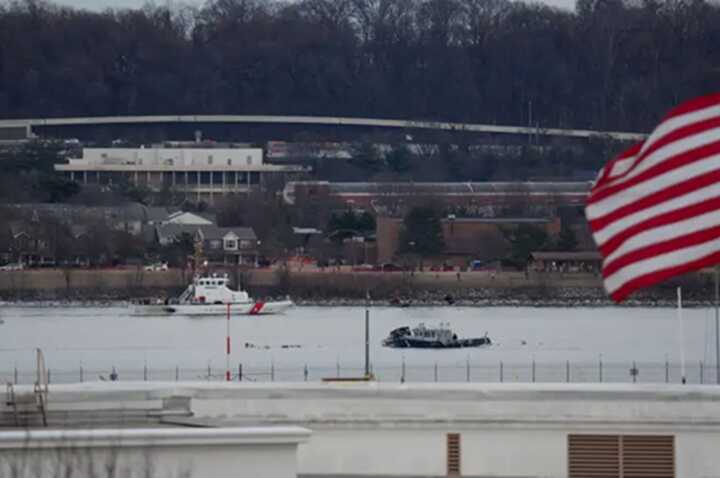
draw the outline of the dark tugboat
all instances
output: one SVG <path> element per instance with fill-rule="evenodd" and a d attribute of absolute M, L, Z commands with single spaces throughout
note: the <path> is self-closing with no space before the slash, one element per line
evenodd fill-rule
<path fill-rule="evenodd" d="M 435 328 L 428 328 L 422 323 L 412 329 L 406 326 L 392 330 L 387 338 L 383 340 L 383 345 L 388 347 L 397 348 L 452 348 L 477 347 L 491 345 L 491 340 L 486 333 L 484 337 L 476 338 L 458 338 L 447 325 L 441 323 L 439 327 Z"/>

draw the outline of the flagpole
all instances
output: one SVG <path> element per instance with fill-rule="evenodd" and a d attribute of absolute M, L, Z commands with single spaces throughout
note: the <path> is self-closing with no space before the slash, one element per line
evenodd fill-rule
<path fill-rule="evenodd" d="M 720 266 L 716 265 L 714 270 L 715 294 L 714 307 L 715 305 L 715 337 L 716 367 L 716 383 L 720 385 L 720 328 L 719 326 L 720 322 L 719 318 L 720 314 Z"/>
<path fill-rule="evenodd" d="M 366 291 L 365 314 L 365 378 L 370 378 L 370 369 L 369 346 L 369 304 L 370 298 L 368 289 Z"/>
<path fill-rule="evenodd" d="M 680 349 L 681 369 L 681 383 L 686 384 L 685 362 L 684 345 L 684 338 L 682 318 L 682 297 L 681 288 L 679 285 L 677 288 L 677 312 L 679 332 Z"/>

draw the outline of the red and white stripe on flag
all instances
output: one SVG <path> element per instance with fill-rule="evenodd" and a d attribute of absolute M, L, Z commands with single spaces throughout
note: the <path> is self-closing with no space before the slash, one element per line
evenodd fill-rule
<path fill-rule="evenodd" d="M 720 93 L 691 100 L 673 109 L 648 137 L 645 141 L 635 145 L 611 161 L 600 171 L 587 201 L 586 214 L 595 241 L 603 257 L 603 275 L 605 287 L 613 300 L 619 302 L 638 289 L 656 284 L 673 276 L 720 263 Z"/>

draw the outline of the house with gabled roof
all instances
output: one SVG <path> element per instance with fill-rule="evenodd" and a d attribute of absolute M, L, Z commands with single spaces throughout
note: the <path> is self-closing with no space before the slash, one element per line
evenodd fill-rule
<path fill-rule="evenodd" d="M 259 242 L 253 229 L 248 227 L 219 227 L 213 224 L 202 225 L 167 223 L 156 226 L 156 236 L 158 244 L 162 246 L 169 246 L 182 240 L 183 235 L 188 235 L 192 237 L 193 241 L 202 243 L 203 252 L 209 261 L 217 263 L 230 264 L 253 265 L 257 262 Z"/>
<path fill-rule="evenodd" d="M 225 264 L 252 265 L 257 264 L 258 258 L 259 241 L 253 229 L 249 227 L 228 227 L 204 226 L 197 229 L 195 237 L 195 241 L 202 241 L 203 245 L 203 252 L 210 262 L 221 262 Z"/>

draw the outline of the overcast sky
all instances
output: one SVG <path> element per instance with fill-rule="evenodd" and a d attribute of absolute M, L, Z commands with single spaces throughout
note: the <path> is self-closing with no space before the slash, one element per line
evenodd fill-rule
<path fill-rule="evenodd" d="M 73 7 L 99 11 L 110 7 L 115 8 L 137 8 L 142 7 L 146 0 L 51 0 L 52 2 Z M 558 7 L 570 10 L 574 9 L 575 0 L 542 0 L 542 2 L 552 6 Z M 180 3 L 186 3 L 201 6 L 205 0 L 185 0 Z M 163 0 L 155 0 L 154 3 L 160 5 L 168 3 Z"/>

